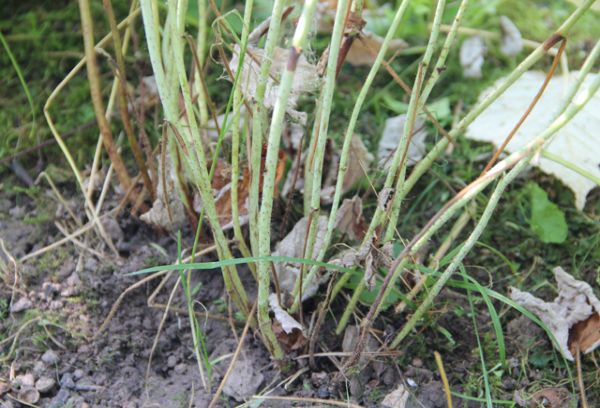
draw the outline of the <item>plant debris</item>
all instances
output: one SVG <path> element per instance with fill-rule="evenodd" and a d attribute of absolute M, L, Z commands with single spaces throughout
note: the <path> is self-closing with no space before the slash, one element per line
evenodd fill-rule
<path fill-rule="evenodd" d="M 407 115 L 403 114 L 398 116 L 387 119 L 381 139 L 379 143 L 377 156 L 379 165 L 387 169 L 390 165 L 391 158 L 398 147 L 401 138 L 403 134 Z M 425 127 L 425 121 L 417 116 L 412 133 L 412 137 L 408 146 L 408 151 L 406 155 L 407 165 L 414 165 L 422 159 L 426 151 L 425 141 L 427 134 Z"/>
<path fill-rule="evenodd" d="M 140 216 L 141 220 L 147 223 L 164 229 L 170 231 L 175 231 L 185 223 L 186 219 L 185 209 L 176 187 L 177 177 L 170 155 L 167 152 L 164 164 L 164 170 L 162 164 L 159 160 L 159 175 L 166 171 L 165 177 L 159 177 L 157 188 L 157 195 L 150 210 Z M 166 186 L 163 184 L 166 180 Z"/>
<path fill-rule="evenodd" d="M 299 258 L 305 257 L 305 250 L 309 225 L 309 217 L 303 217 L 293 228 L 277 245 L 276 249 L 273 253 L 273 256 L 283 256 Z M 275 262 L 274 267 L 279 283 L 280 290 L 285 291 L 285 294 L 291 294 L 293 290 L 302 267 L 301 264 L 293 262 Z M 316 221 L 317 233 L 312 253 L 306 256 L 313 259 L 319 252 L 323 244 L 323 240 L 327 227 L 327 217 L 321 215 Z M 302 292 L 302 300 L 305 300 L 313 296 L 317 291 L 320 282 L 313 282 Z"/>
<path fill-rule="evenodd" d="M 500 16 L 500 25 L 502 32 L 502 41 L 501 45 L 500 50 L 504 55 L 508 56 L 513 57 L 517 55 L 522 51 L 523 47 L 523 41 L 521 33 L 517 27 L 508 17 L 504 16 Z"/>
<path fill-rule="evenodd" d="M 560 267 L 554 269 L 555 279 L 557 283 L 559 294 L 552 302 L 546 302 L 527 292 L 521 291 L 515 288 L 511 288 L 511 298 L 516 302 L 538 316 L 553 334 L 564 357 L 573 362 L 577 349 L 585 354 L 589 353 L 600 345 L 600 302 L 595 296 L 591 287 L 588 283 L 576 280 Z"/>
<path fill-rule="evenodd" d="M 361 241 L 365 235 L 368 225 L 363 216 L 363 209 L 362 200 L 359 196 L 355 196 L 351 199 L 344 199 L 344 200 L 338 210 L 334 226 L 335 230 L 342 234 L 346 234 L 351 241 Z"/>
<path fill-rule="evenodd" d="M 285 311 L 279 304 L 278 300 L 277 295 L 273 293 L 269 295 L 269 305 L 275 316 L 275 319 L 280 323 L 281 327 L 285 333 L 290 334 L 295 330 L 303 331 L 304 330 L 301 324 Z"/>
<path fill-rule="evenodd" d="M 292 86 L 289 97 L 286 111 L 292 118 L 301 123 L 306 120 L 306 114 L 295 110 L 300 95 L 315 91 L 320 83 L 316 66 L 309 62 L 303 52 L 299 57 Z M 261 67 L 264 59 L 264 50 L 249 44 L 243 63 L 240 78 L 243 93 L 247 99 L 251 99 L 255 96 L 259 80 Z M 290 50 L 277 47 L 275 50 L 266 87 L 264 102 L 265 107 L 274 108 L 279 92 L 279 79 L 287 66 Z M 233 50 L 233 55 L 230 62 L 231 71 L 235 75 L 238 69 L 240 48 L 236 45 Z"/>
<path fill-rule="evenodd" d="M 409 392 L 403 384 L 400 384 L 395 390 L 385 396 L 385 397 L 381 403 L 382 407 L 389 408 L 402 408 L 406 407 L 410 394 Z"/>
<path fill-rule="evenodd" d="M 477 79 L 482 77 L 482 69 L 484 62 L 484 57 L 487 50 L 484 39 L 479 36 L 474 36 L 465 40 L 461 45 L 459 59 L 460 57 L 460 63 L 463 69 L 463 76 L 466 78 L 473 78 Z"/>
<path fill-rule="evenodd" d="M 600 108 L 600 94 L 596 94 L 569 123 L 564 126 L 544 148 L 541 156 L 532 163 L 546 173 L 554 175 L 575 193 L 575 206 L 580 210 L 584 209 L 588 192 L 598 185 L 593 180 L 558 162 L 557 159 L 576 167 L 598 179 L 600 178 L 600 134 L 597 130 L 600 126 L 600 118 L 597 113 Z M 517 122 L 538 91 L 547 74 L 539 71 L 528 71 L 482 113 L 467 129 L 466 137 L 473 140 L 489 142 L 498 147 L 503 143 L 507 135 Z M 578 72 L 570 72 L 566 81 L 564 76 L 552 78 L 538 103 L 506 148 L 507 152 L 514 152 L 523 148 L 534 138 L 547 128 L 554 116 L 548 112 L 554 112 L 561 105 L 569 86 L 578 78 Z M 590 84 L 597 74 L 589 74 L 583 84 L 580 93 L 585 92 L 586 85 Z M 500 79 L 491 87 L 482 93 L 480 100 L 484 98 L 505 79 Z"/>

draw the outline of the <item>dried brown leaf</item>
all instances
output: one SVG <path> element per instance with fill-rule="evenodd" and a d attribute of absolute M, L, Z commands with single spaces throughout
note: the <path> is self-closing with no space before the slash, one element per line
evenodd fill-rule
<path fill-rule="evenodd" d="M 359 196 L 355 196 L 351 199 L 345 199 L 342 203 L 338 210 L 336 217 L 334 228 L 342 234 L 346 234 L 351 241 L 361 241 L 366 233 L 368 226 L 363 216 L 362 209 L 362 201 Z"/>
<path fill-rule="evenodd" d="M 534 296 L 527 292 L 523 292 L 515 288 L 511 288 L 511 298 L 516 302 L 538 316 L 551 331 L 556 339 L 564 357 L 572 361 L 577 348 L 586 354 L 591 352 L 600 345 L 600 301 L 596 298 L 590 285 L 585 282 L 576 280 L 561 268 L 557 267 L 554 272 L 559 292 L 558 296 L 551 302 L 546 302 Z"/>

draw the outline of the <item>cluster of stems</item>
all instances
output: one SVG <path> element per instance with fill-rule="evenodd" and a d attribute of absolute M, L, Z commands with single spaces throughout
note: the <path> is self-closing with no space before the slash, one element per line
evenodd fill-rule
<path fill-rule="evenodd" d="M 284 359 L 284 354 L 272 328 L 268 298 L 272 291 L 271 278 L 272 264 L 264 259 L 271 254 L 271 237 L 273 206 L 275 199 L 279 150 L 298 62 L 305 49 L 314 24 L 318 0 L 305 0 L 290 42 L 287 65 L 276 82 L 277 94 L 272 112 L 266 107 L 265 100 L 273 74 L 272 63 L 282 36 L 286 1 L 274 0 L 254 95 L 245 95 L 240 79 L 248 47 L 254 1 L 245 2 L 237 68 L 232 93 L 232 126 L 222 125 L 231 130 L 232 204 L 233 234 L 244 257 L 258 257 L 255 274 L 258 284 L 256 316 L 263 341 L 275 359 Z M 167 1 L 166 15 L 162 25 L 156 0 L 141 0 L 141 9 L 150 57 L 168 129 L 168 143 L 172 160 L 185 169 L 187 176 L 198 189 L 221 261 L 233 258 L 226 236 L 220 226 L 210 181 L 208 149 L 201 137 L 208 124 L 208 96 L 198 80 L 190 89 L 184 60 L 186 0 Z M 341 48 L 347 32 L 347 19 L 350 12 L 361 14 L 362 1 L 338 0 L 326 65 L 314 111 L 314 120 L 305 161 L 304 215 L 310 220 L 304 253 L 304 258 L 314 258 L 315 263 L 306 269 L 303 264 L 292 295 L 291 313 L 298 311 L 302 302 L 301 295 L 316 279 L 334 237 L 334 227 L 343 194 L 343 184 L 348 169 L 352 137 L 371 86 L 382 65 L 388 66 L 384 58 L 410 4 L 409 0 L 401 1 L 370 70 L 356 99 L 343 136 L 334 195 L 324 236 L 319 239 L 323 244 L 315 255 L 313 246 L 317 240 L 317 223 L 321 210 L 321 194 L 324 162 Z M 454 140 L 491 104 L 548 51 L 547 44 L 540 45 L 516 67 L 496 89 L 483 99 L 439 141 L 408 175 L 406 156 L 418 115 L 426 111 L 426 103 L 444 68 L 469 0 L 461 0 L 448 33 L 440 47 L 440 35 L 446 0 L 438 0 L 427 45 L 417 70 L 410 96 L 404 130 L 379 193 L 391 194 L 389 205 L 376 207 L 362 244 L 383 244 L 394 239 L 403 200 L 418 180 L 445 150 L 450 140 Z M 393 264 L 383 281 L 381 289 L 363 322 L 362 340 L 380 312 L 383 301 L 393 289 L 409 258 L 422 248 L 428 240 L 490 184 L 499 179 L 482 215 L 475 228 L 410 320 L 391 344 L 396 347 L 412 329 L 484 230 L 505 189 L 555 133 L 570 120 L 597 89 L 599 80 L 595 80 L 588 92 L 579 100 L 564 104 L 555 121 L 527 147 L 498 163 L 449 201 L 409 243 Z M 248 205 L 250 246 L 246 245 L 240 222 L 239 182 L 244 142 L 249 150 L 250 186 Z M 234 264 L 221 267 L 227 291 L 241 312 L 249 318 L 250 304 Z M 208 6 L 205 1 L 198 1 L 200 19 L 198 35 L 196 75 L 201 76 L 207 50 Z M 585 0 L 556 31 L 564 37 L 594 0 Z M 337 328 L 338 333 L 344 329 L 365 287 L 363 281 L 356 288 Z M 242 105 L 251 106 L 251 132 L 241 132 L 239 127 Z M 582 68 L 582 75 L 588 73 L 600 52 L 598 44 Z M 351 276 L 347 273 L 341 275 L 328 298 L 334 298 Z M 568 94 L 574 97 L 583 82 L 583 75 Z M 192 88 L 198 97 L 197 110 L 193 102 Z"/>

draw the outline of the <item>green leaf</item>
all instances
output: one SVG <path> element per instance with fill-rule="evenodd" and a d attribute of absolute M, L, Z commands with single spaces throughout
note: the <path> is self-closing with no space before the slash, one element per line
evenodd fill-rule
<path fill-rule="evenodd" d="M 359 302 L 369 306 L 373 304 L 378 294 L 381 289 L 382 284 L 381 280 L 377 279 L 374 286 L 373 290 L 364 289 L 360 295 Z M 390 293 L 382 302 L 381 310 L 384 311 L 397 302 L 401 299 L 400 293 L 394 289 Z M 350 289 L 355 289 L 358 285 L 361 280 L 365 277 L 359 273 L 354 273 L 347 283 L 346 282 L 345 288 Z"/>
<path fill-rule="evenodd" d="M 538 185 L 531 182 L 528 186 L 531 202 L 531 213 L 530 224 L 531 228 L 541 241 L 545 243 L 561 243 L 565 241 L 568 233 L 568 228 L 563 211 L 555 204 L 549 200 L 546 192 Z"/>
<path fill-rule="evenodd" d="M 450 102 L 448 97 L 444 97 L 437 100 L 427 105 L 428 109 L 431 113 L 438 121 L 451 120 L 452 118 L 452 114 L 450 106 Z"/>

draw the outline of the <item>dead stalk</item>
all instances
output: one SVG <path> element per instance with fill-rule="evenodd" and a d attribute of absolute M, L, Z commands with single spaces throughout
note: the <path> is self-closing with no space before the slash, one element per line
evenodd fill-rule
<path fill-rule="evenodd" d="M 93 24 L 89 4 L 89 0 L 79 0 L 79 3 L 84 41 L 88 79 L 92 101 L 97 122 L 101 133 L 104 146 L 115 169 L 119 182 L 124 190 L 129 190 L 132 183 L 124 163 L 120 155 L 117 150 L 110 127 L 105 115 L 106 113 L 102 96 L 99 71 L 97 63 L 93 34 Z M 137 198 L 137 193 L 132 195 Z M 132 204 L 136 200 L 132 198 Z"/>

